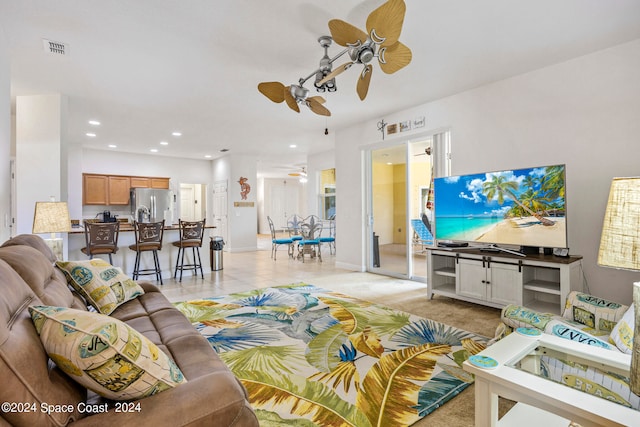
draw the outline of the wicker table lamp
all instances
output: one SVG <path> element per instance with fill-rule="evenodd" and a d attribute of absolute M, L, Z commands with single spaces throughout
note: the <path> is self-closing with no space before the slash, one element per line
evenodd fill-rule
<path fill-rule="evenodd" d="M 598 257 L 598 265 L 634 271 L 640 271 L 640 177 L 632 178 L 614 178 L 611 187 L 605 215 Z M 640 282 L 633 283 L 634 321 L 634 335 L 630 376 L 630 387 L 633 393 L 640 396 Z"/>
<path fill-rule="evenodd" d="M 51 233 L 51 238 L 45 240 L 56 256 L 59 261 L 63 259 L 63 238 L 56 238 L 56 233 L 67 232 L 71 231 L 71 225 L 67 202 L 36 202 L 33 226 L 32 230 L 32 234 Z"/>

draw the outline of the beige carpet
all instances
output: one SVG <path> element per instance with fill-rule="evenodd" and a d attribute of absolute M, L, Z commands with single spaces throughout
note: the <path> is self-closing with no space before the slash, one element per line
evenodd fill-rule
<path fill-rule="evenodd" d="M 348 273 L 343 277 L 315 278 L 311 284 L 324 287 L 356 297 L 385 305 L 488 337 L 493 337 L 500 318 L 500 310 L 479 305 L 437 296 L 433 299 L 429 299 L 424 284 L 399 279 L 390 282 L 388 277 L 382 276 L 378 279 L 371 275 L 356 273 Z M 414 427 L 451 427 L 474 426 L 474 385 L 471 385 L 436 411 L 414 424 Z M 499 406 L 500 416 L 513 406 L 513 402 L 500 399 Z"/>

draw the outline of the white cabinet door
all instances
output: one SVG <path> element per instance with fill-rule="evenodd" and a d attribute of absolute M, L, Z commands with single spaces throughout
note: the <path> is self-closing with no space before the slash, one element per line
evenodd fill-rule
<path fill-rule="evenodd" d="M 522 272 L 518 265 L 491 262 L 488 276 L 489 278 L 488 283 L 487 300 L 497 303 L 506 305 L 511 304 L 522 305 Z"/>
<path fill-rule="evenodd" d="M 480 260 L 459 259 L 456 271 L 457 275 L 456 280 L 456 293 L 468 297 L 483 300 L 487 300 L 487 280 L 488 282 L 486 263 Z"/>

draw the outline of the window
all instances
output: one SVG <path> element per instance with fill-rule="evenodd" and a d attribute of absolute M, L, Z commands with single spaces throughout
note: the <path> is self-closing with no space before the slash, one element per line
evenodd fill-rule
<path fill-rule="evenodd" d="M 336 203 L 336 198 L 335 194 L 336 190 L 335 183 L 335 168 L 334 168 L 321 171 L 320 186 L 319 190 L 320 198 L 319 206 L 320 210 L 319 216 L 323 219 L 333 219 L 335 215 Z"/>

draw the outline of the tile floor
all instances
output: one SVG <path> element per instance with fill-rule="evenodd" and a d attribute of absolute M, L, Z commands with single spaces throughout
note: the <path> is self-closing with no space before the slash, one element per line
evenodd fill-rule
<path fill-rule="evenodd" d="M 270 237 L 261 235 L 258 239 L 258 251 L 237 253 L 223 252 L 223 269 L 204 274 L 204 279 L 193 276 L 191 272 L 185 272 L 181 283 L 172 278 L 163 277 L 164 284 L 160 288 L 170 301 L 174 302 L 226 294 L 243 291 L 304 281 L 319 286 L 333 287 L 337 289 L 353 288 L 355 297 L 358 288 L 364 289 L 373 287 L 383 289 L 392 283 L 397 291 L 399 287 L 413 290 L 422 289 L 426 296 L 426 284 L 369 273 L 356 272 L 335 267 L 335 255 L 330 255 L 328 247 L 324 247 L 322 253 L 323 262 L 307 258 L 304 263 L 300 260 L 289 258 L 285 247 L 280 247 L 275 262 L 271 257 Z M 201 249 L 202 260 L 205 264 L 209 263 L 208 247 Z M 391 263 L 391 258 L 384 258 Z"/>

